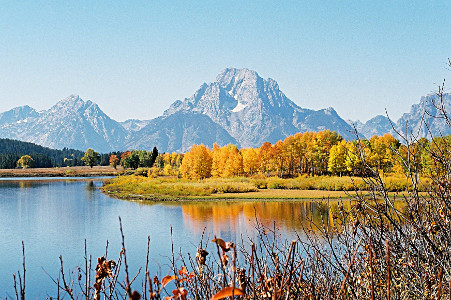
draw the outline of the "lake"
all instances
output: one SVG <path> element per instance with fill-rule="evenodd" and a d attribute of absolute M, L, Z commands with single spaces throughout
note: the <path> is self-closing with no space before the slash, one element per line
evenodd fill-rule
<path fill-rule="evenodd" d="M 150 275 L 166 276 L 169 272 L 171 251 L 171 226 L 173 233 L 172 239 L 177 252 L 194 254 L 205 229 L 204 241 L 213 239 L 215 235 L 227 241 L 239 241 L 243 237 L 255 238 L 256 220 L 269 227 L 277 226 L 285 239 L 296 239 L 296 232 L 301 234 L 303 226 L 308 225 L 307 218 L 311 217 L 318 223 L 322 217 L 329 218 L 328 210 L 310 201 L 296 201 L 172 202 L 137 202 L 114 199 L 101 193 L 97 188 L 102 185 L 102 179 L 45 178 L 0 179 L 0 298 L 14 298 L 13 274 L 22 269 L 22 240 L 25 245 L 27 271 L 26 276 L 26 296 L 31 299 L 53 297 L 57 294 L 57 288 L 53 280 L 58 277 L 60 265 L 59 256 L 63 257 L 66 276 L 78 266 L 84 266 L 84 245 L 86 239 L 88 255 L 92 255 L 94 269 L 97 257 L 103 256 L 108 241 L 108 258 L 117 260 L 121 247 L 121 239 L 118 217 L 122 218 L 128 262 L 131 273 L 136 273 L 140 267 L 145 265 L 147 236 L 150 236 Z M 136 282 L 133 287 L 140 291 L 140 282 Z"/>

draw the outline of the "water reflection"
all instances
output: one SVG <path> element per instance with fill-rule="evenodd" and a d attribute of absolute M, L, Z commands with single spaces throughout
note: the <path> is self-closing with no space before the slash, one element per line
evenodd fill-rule
<path fill-rule="evenodd" d="M 19 183 L 19 187 L 22 188 L 32 188 L 36 185 L 31 181 L 20 181 Z"/>
<path fill-rule="evenodd" d="M 268 227 L 273 227 L 275 223 L 277 227 L 285 231 L 301 231 L 305 228 L 311 228 L 315 230 L 316 226 L 321 227 L 323 224 L 330 228 L 335 225 L 336 219 L 334 218 L 339 212 L 339 206 L 342 205 L 345 210 L 349 211 L 355 203 L 355 201 L 332 201 L 328 202 L 312 201 L 267 201 L 253 202 L 246 201 L 226 202 L 219 201 L 215 202 L 187 202 L 175 204 L 167 204 L 171 206 L 181 206 L 184 221 L 184 225 L 194 232 L 201 233 L 206 226 L 211 226 L 214 232 L 233 231 L 244 226 L 248 230 L 254 229 L 257 221 Z M 404 205 L 398 201 L 396 208 L 402 210 Z"/>
<path fill-rule="evenodd" d="M 303 227 L 310 225 L 310 219 L 319 226 L 324 219 L 333 224 L 333 216 L 338 210 L 338 202 L 332 201 L 330 207 L 313 201 L 246 201 L 186 202 L 162 203 L 124 201 L 108 197 L 98 191 L 101 181 L 59 178 L 31 180 L 27 178 L 16 180 L 0 180 L 0 240 L 3 244 L 0 248 L 0 257 L 9 259 L 0 259 L 0 298 L 14 294 L 11 283 L 11 275 L 19 269 L 22 263 L 21 242 L 25 242 L 27 257 L 27 295 L 32 298 L 43 298 L 50 291 L 54 291 L 54 283 L 43 270 L 50 272 L 56 278 L 59 268 L 58 256 L 63 255 L 66 266 L 76 266 L 83 262 L 85 239 L 90 253 L 95 257 L 103 255 L 107 239 L 111 253 L 119 253 L 121 249 L 121 242 L 118 226 L 118 216 L 121 216 L 127 243 L 127 250 L 130 268 L 136 270 L 143 265 L 143 259 L 146 255 L 146 246 L 147 236 L 151 236 L 151 270 L 159 270 L 162 265 L 165 273 L 173 239 L 175 246 L 185 252 L 196 251 L 197 243 L 202 239 L 209 241 L 216 235 L 228 241 L 238 241 L 241 237 L 254 239 L 256 219 L 270 228 L 274 224 L 279 228 L 283 239 L 291 240 L 296 237 L 294 230 L 301 234 Z M 351 209 L 352 202 L 343 202 L 344 209 Z M 201 236 L 205 227 L 205 235 Z"/>
<path fill-rule="evenodd" d="M 310 227 L 312 220 L 315 225 L 320 225 L 324 221 L 333 224 L 333 214 L 338 208 L 338 201 L 331 202 L 329 207 L 324 203 L 312 201 L 278 201 L 246 202 L 241 201 L 237 202 L 221 202 L 188 202 L 180 204 L 169 204 L 172 205 L 180 205 L 181 207 L 185 226 L 189 227 L 193 232 L 200 233 L 207 226 L 212 226 L 214 232 L 233 231 L 237 230 L 237 228 L 245 226 L 247 230 L 251 231 L 255 226 L 257 221 L 268 227 L 272 227 L 274 224 L 281 229 L 291 231 L 300 231 L 306 227 Z M 345 209 L 350 209 L 352 204 L 349 200 L 343 203 Z"/>

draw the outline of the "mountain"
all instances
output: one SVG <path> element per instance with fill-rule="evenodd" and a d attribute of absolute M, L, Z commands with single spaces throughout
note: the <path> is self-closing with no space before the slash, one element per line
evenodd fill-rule
<path fill-rule="evenodd" d="M 39 113 L 34 110 L 34 109 L 27 105 L 25 106 L 17 107 L 3 113 L 0 113 L 0 126 L 5 125 L 10 123 L 21 122 L 25 122 L 30 118 L 32 119 L 38 117 Z"/>
<path fill-rule="evenodd" d="M 365 123 L 363 123 L 359 121 L 355 122 L 355 126 L 357 130 L 362 136 L 363 137 L 365 137 L 369 139 L 373 136 L 376 135 L 381 136 L 385 134 L 386 133 L 392 133 L 393 129 L 389 119 L 383 115 L 379 115 L 369 120 Z"/>
<path fill-rule="evenodd" d="M 297 132 L 316 131 L 327 129 L 334 130 L 347 139 L 354 139 L 352 127 L 339 117 L 333 108 L 329 108 L 316 111 L 299 107 L 289 99 L 285 95 L 280 89 L 276 81 L 272 79 L 263 79 L 255 71 L 244 69 L 227 68 L 220 73 L 214 82 L 208 84 L 204 83 L 190 98 L 176 101 L 164 112 L 164 117 L 179 112 L 194 112 L 206 115 L 223 128 L 244 147 L 257 147 L 266 141 L 273 143 Z"/>
<path fill-rule="evenodd" d="M 108 117 L 96 104 L 90 101 L 84 101 L 76 95 L 72 95 L 67 98 L 60 101 L 48 110 L 43 111 L 33 118 L 25 119 L 28 122 L 18 122 L 6 124 L 0 127 L 0 137 L 6 137 L 34 143 L 55 149 L 70 148 L 85 150 L 88 148 L 93 148 L 97 151 L 106 152 L 122 148 L 123 142 L 128 135 L 128 131 L 117 122 Z"/>
<path fill-rule="evenodd" d="M 402 133 L 405 133 L 407 126 L 413 135 L 420 137 L 425 137 L 451 135 L 451 128 L 443 118 L 442 112 L 435 107 L 442 104 L 446 112 L 451 112 L 451 94 L 444 94 L 442 98 L 443 103 L 441 103 L 438 95 L 434 94 L 430 94 L 421 98 L 419 103 L 412 105 L 409 113 L 403 114 L 401 118 L 396 122 L 397 130 Z"/>
<path fill-rule="evenodd" d="M 211 146 L 216 142 L 221 146 L 228 144 L 235 144 L 239 146 L 236 140 L 227 133 L 222 127 L 211 120 L 208 116 L 192 112 L 177 112 L 168 116 L 164 116 L 151 120 L 149 124 L 134 134 L 126 143 L 125 148 L 130 149 L 150 149 L 148 145 L 155 145 L 160 152 L 184 152 L 189 150 L 193 144 L 203 144 Z"/>
<path fill-rule="evenodd" d="M 288 98 L 280 89 L 276 81 L 270 78 L 264 80 L 255 70 L 228 68 L 218 74 L 214 82 L 202 84 L 198 90 L 189 98 L 175 101 L 161 116 L 151 120 L 142 120 L 132 119 L 119 123 L 109 117 L 92 101 L 84 101 L 74 94 L 60 101 L 49 109 L 39 112 L 28 106 L 18 107 L 0 114 L 0 137 L 30 142 L 57 149 L 68 148 L 84 150 L 91 147 L 100 152 L 131 149 L 150 149 L 156 146 L 161 152 L 186 151 L 194 144 L 204 143 L 210 147 L 216 141 L 220 146 L 230 143 L 243 147 L 259 147 L 265 140 L 274 143 L 298 132 L 329 130 L 335 130 L 347 140 L 354 140 L 354 126 L 362 137 L 370 138 L 374 135 L 393 134 L 396 138 L 396 131 L 404 133 L 406 127 L 419 137 L 427 137 L 451 134 L 451 130 L 433 104 L 439 101 L 438 96 L 433 94 L 421 98 L 419 103 L 412 106 L 410 112 L 406 113 L 392 125 L 387 117 L 379 115 L 364 123 L 343 120 L 332 107 L 319 110 L 313 110 L 300 107 Z M 451 111 L 451 94 L 444 94 L 443 104 L 447 110 Z M 315 100 L 307 98 L 306 102 Z"/>
<path fill-rule="evenodd" d="M 120 123 L 111 119 L 92 101 L 85 101 L 75 94 L 61 101 L 48 110 L 38 112 L 27 106 L 16 108 L 0 115 L 0 137 L 15 139 L 30 142 L 57 149 L 66 147 L 83 150 L 91 147 L 100 152 L 131 149 L 149 149 L 156 145 L 161 152 L 170 151 L 187 151 L 194 144 L 203 143 L 211 147 L 215 141 L 221 146 L 230 143 L 245 147 L 258 147 L 264 142 L 268 141 L 274 143 L 298 132 L 317 131 L 328 129 L 336 131 L 347 139 L 354 139 L 353 128 L 340 117 L 332 107 L 316 111 L 300 107 L 285 96 L 274 79 L 262 79 L 254 70 L 227 68 L 220 73 L 212 83 L 205 83 L 189 98 L 176 101 L 164 112 L 163 116 L 150 120 L 141 120 L 131 119 Z"/>
<path fill-rule="evenodd" d="M 150 123 L 150 122 L 151 121 L 147 120 L 129 119 L 123 122 L 118 122 L 128 131 L 138 131 Z"/>
<path fill-rule="evenodd" d="M 437 136 L 451 135 L 451 128 L 444 119 L 443 116 L 436 106 L 443 105 L 446 112 L 451 112 L 451 94 L 444 94 L 442 98 L 443 102 L 441 105 L 439 96 L 435 94 L 430 94 L 421 98 L 418 104 L 412 105 L 410 110 L 408 113 L 404 113 L 396 122 L 392 119 L 393 126 L 387 117 L 379 115 L 371 119 L 364 124 L 360 122 L 356 122 L 358 131 L 363 134 L 366 138 L 370 138 L 375 134 L 380 136 L 386 133 L 392 134 L 396 138 L 400 138 L 396 131 L 404 135 L 405 135 L 407 130 L 408 135 L 412 135 L 417 138 L 425 137 L 429 138 Z"/>

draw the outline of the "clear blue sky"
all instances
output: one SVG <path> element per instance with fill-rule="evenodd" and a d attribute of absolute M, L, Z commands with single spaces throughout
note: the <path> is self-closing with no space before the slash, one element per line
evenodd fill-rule
<path fill-rule="evenodd" d="M 451 54 L 451 1 L 211 1 L 3 1 L 0 14 L 0 112 L 26 103 L 39 110 L 46 109 L 70 94 L 79 94 L 84 100 L 91 99 L 113 118 L 120 121 L 130 118 L 150 119 L 159 115 L 175 100 L 191 96 L 203 82 L 211 82 L 221 70 L 227 67 L 248 68 L 255 70 L 264 78 L 270 77 L 278 81 L 280 88 L 292 100 L 302 107 L 317 109 L 333 106 L 343 118 L 364 121 L 377 114 L 384 114 L 385 107 L 395 120 L 422 96 L 435 90 L 435 85 L 447 77 L 451 83 L 451 71 L 446 69 L 446 63 Z"/>

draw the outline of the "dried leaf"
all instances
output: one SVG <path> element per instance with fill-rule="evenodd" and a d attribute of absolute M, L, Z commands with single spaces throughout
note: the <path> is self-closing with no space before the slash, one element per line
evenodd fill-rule
<path fill-rule="evenodd" d="M 233 295 L 237 296 L 244 295 L 244 293 L 241 289 L 237 288 L 230 287 L 226 287 L 213 296 L 210 300 L 215 300 L 222 299 L 227 297 L 231 297 Z"/>
<path fill-rule="evenodd" d="M 215 239 L 214 239 L 211 241 L 215 243 L 219 246 L 224 250 L 226 249 L 226 245 L 225 241 L 219 238 Z"/>
<path fill-rule="evenodd" d="M 180 287 L 180 288 L 173 290 L 172 292 L 174 296 L 173 297 L 174 299 L 178 298 L 184 300 L 185 300 L 188 293 L 188 292 L 184 287 Z"/>
<path fill-rule="evenodd" d="M 225 241 L 219 238 L 215 239 L 214 239 L 211 241 L 215 243 L 225 252 L 226 252 L 230 250 L 230 248 L 226 243 Z"/>
<path fill-rule="evenodd" d="M 184 283 L 182 282 L 189 280 L 186 278 L 179 278 L 178 281 L 180 283 Z"/>
<path fill-rule="evenodd" d="M 182 266 L 180 270 L 178 271 L 179 275 L 187 275 L 188 273 L 188 272 L 185 266 Z"/>
<path fill-rule="evenodd" d="M 198 262 L 200 265 L 204 265 L 206 261 L 206 256 L 207 258 L 208 252 L 204 249 L 198 249 L 197 254 L 196 252 L 196 257 L 198 261 Z"/>
<path fill-rule="evenodd" d="M 161 286 L 160 290 L 161 290 L 169 283 L 173 280 L 177 278 L 176 275 L 171 275 L 173 276 L 168 275 L 163 278 L 162 278 L 161 282 Z"/>

